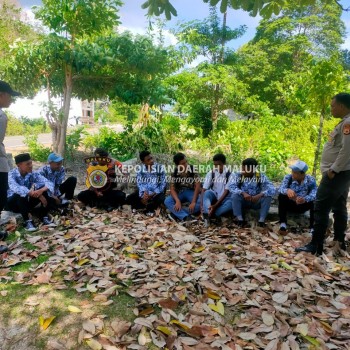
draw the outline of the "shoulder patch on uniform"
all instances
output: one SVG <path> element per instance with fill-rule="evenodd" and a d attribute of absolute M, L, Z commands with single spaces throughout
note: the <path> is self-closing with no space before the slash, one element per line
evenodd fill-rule
<path fill-rule="evenodd" d="M 345 126 L 344 124 L 343 130 L 343 134 L 346 135 L 350 135 L 350 124 L 346 124 Z"/>

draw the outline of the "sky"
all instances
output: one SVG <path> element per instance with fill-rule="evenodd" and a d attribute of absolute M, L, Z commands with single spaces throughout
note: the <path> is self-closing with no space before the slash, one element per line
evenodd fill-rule
<path fill-rule="evenodd" d="M 135 33 L 142 34 L 146 32 L 148 25 L 148 20 L 146 16 L 146 10 L 140 9 L 145 0 L 124 0 L 124 4 L 120 10 L 121 30 L 129 30 Z M 209 6 L 201 0 L 173 0 L 172 2 L 175 6 L 178 12 L 178 16 L 167 22 L 166 25 L 168 29 L 175 28 L 180 21 L 188 21 L 198 19 L 203 19 L 209 15 Z M 260 19 L 259 17 L 250 17 L 247 12 L 240 10 L 236 10 L 228 9 L 227 25 L 234 28 L 245 24 L 248 28 L 245 34 L 241 37 L 231 42 L 231 47 L 236 49 L 253 38 Z M 17 116 L 24 115 L 30 117 L 38 117 L 41 112 L 40 101 L 45 100 L 45 94 L 41 93 L 33 100 L 19 99 L 10 107 L 10 111 Z M 342 47 L 350 50 L 350 11 L 348 12 L 343 12 L 342 18 L 347 28 L 348 35 Z M 41 0 L 19 0 L 19 2 L 25 10 L 30 13 L 31 6 L 41 4 Z M 72 102 L 71 116 L 80 115 L 80 102 L 75 99 Z M 175 44 L 175 37 L 167 30 L 165 33 L 166 43 Z M 349 6 L 349 0 L 342 0 L 342 4 Z"/>

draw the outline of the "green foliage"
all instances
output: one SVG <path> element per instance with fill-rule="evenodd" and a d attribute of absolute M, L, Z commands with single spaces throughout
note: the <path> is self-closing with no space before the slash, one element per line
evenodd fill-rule
<path fill-rule="evenodd" d="M 256 157 L 262 165 L 266 166 L 266 172 L 269 177 L 277 181 L 281 180 L 285 174 L 289 172 L 287 165 L 296 159 L 300 159 L 312 166 L 317 142 L 319 118 L 317 114 L 307 117 L 303 116 L 295 116 L 286 118 L 285 116 L 266 116 L 253 120 L 240 120 L 232 122 L 223 117 L 221 122 L 225 127 L 219 127 L 207 137 L 203 136 L 200 129 L 190 125 L 188 120 L 172 116 L 165 116 L 160 123 L 154 120 L 146 127 L 135 129 L 130 128 L 122 133 L 117 133 L 107 128 L 101 128 L 98 134 L 86 137 L 84 141 L 85 147 L 104 147 L 120 159 L 124 160 L 136 157 L 139 151 L 147 149 L 154 153 L 172 154 L 179 151 L 190 152 L 194 160 L 201 163 L 210 161 L 214 153 L 223 152 L 227 157 L 229 164 L 241 164 L 242 160 L 248 157 Z M 336 120 L 332 119 L 325 121 L 322 145 L 326 140 L 328 135 L 336 124 Z"/>
<path fill-rule="evenodd" d="M 228 8 L 241 9 L 245 11 L 249 11 L 250 15 L 255 16 L 259 15 L 265 18 L 269 18 L 274 15 L 278 15 L 289 3 L 296 5 L 294 0 L 285 1 L 267 0 L 201 0 L 205 3 L 208 3 L 213 6 L 219 5 L 221 14 L 227 12 Z M 159 16 L 164 13 L 167 20 L 171 20 L 172 16 L 177 16 L 177 12 L 175 8 L 169 0 L 148 0 L 140 6 L 147 10 L 148 16 Z M 329 4 L 334 7 L 339 7 L 344 10 L 348 10 L 339 2 L 335 0 L 323 0 L 323 4 Z M 313 6 L 319 1 L 315 0 L 299 0 L 298 3 L 304 7 Z"/>
<path fill-rule="evenodd" d="M 38 135 L 34 134 L 27 134 L 25 137 L 24 143 L 26 144 L 28 148 L 28 152 L 30 153 L 32 159 L 38 161 L 42 162 L 46 162 L 48 157 L 51 152 L 50 148 L 46 147 L 41 144 L 38 143 Z"/>
<path fill-rule="evenodd" d="M 24 117 L 22 117 L 19 119 L 13 116 L 7 112 L 8 119 L 8 123 L 6 133 L 7 136 L 11 136 L 27 134 L 31 134 L 46 133 L 50 131 L 46 122 L 44 118 L 36 118 L 32 119 Z"/>
<path fill-rule="evenodd" d="M 82 137 L 88 135 L 88 134 L 85 130 L 84 126 L 80 126 L 75 128 L 67 134 L 66 141 L 67 143 L 65 151 L 66 151 L 65 156 L 66 159 L 74 159 L 74 155 L 82 143 Z"/>

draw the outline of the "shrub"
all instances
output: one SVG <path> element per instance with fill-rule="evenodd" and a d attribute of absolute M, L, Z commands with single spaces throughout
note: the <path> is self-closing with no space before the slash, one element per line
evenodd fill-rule
<path fill-rule="evenodd" d="M 31 135 L 27 134 L 25 137 L 24 143 L 28 146 L 28 150 L 30 154 L 32 159 L 38 161 L 42 162 L 46 162 L 48 157 L 51 152 L 50 148 L 46 147 L 41 144 L 38 143 L 38 135 L 35 134 Z"/>

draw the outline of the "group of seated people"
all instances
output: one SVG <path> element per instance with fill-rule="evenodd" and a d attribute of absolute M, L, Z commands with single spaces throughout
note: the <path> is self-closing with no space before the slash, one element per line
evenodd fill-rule
<path fill-rule="evenodd" d="M 150 151 L 140 151 L 141 165 L 136 175 L 136 191 L 128 195 L 118 188 L 117 171 L 124 177 L 128 177 L 128 173 L 124 171 L 122 163 L 109 157 L 107 150 L 99 148 L 94 151 L 94 156 L 86 160 L 89 171 L 93 176 L 87 177 L 87 189 L 77 194 L 77 199 L 87 206 L 104 208 L 111 211 L 128 203 L 133 211 L 144 210 L 146 215 L 153 216 L 156 210 L 164 204 L 173 219 L 185 222 L 191 222 L 197 219 L 193 216 L 201 214 L 206 228 L 214 221 L 220 223 L 222 215 L 233 213 L 236 226 L 245 227 L 245 209 L 259 209 L 258 226 L 264 227 L 272 198 L 278 193 L 278 207 L 280 222 L 280 234 L 287 233 L 287 212 L 305 213 L 310 210 L 310 230 L 313 226 L 313 206 L 317 191 L 316 180 L 311 176 L 306 174 L 308 167 L 304 161 L 298 161 L 291 166 L 291 174 L 286 175 L 278 190 L 264 173 L 259 172 L 259 165 L 255 158 L 247 158 L 242 163 L 240 171 L 231 172 L 226 165 L 226 156 L 220 153 L 213 156 L 213 169 L 206 174 L 203 184 L 194 166 L 189 164 L 184 153 L 176 153 L 173 158 L 175 166 L 170 178 L 170 194 L 166 197 L 167 185 L 167 176 L 164 165 L 156 163 Z M 70 177 L 65 180 L 65 170 L 62 164 L 63 158 L 55 153 L 49 155 L 48 164 L 34 172 L 31 158 L 28 152 L 15 157 L 16 168 L 9 172 L 7 203 L 5 209 L 22 214 L 26 231 L 35 231 L 37 228 L 29 214 L 36 214 L 42 221 L 43 225 L 55 226 L 54 222 L 49 219 L 49 211 L 66 206 L 73 197 L 77 181 L 76 177 Z M 101 175 L 101 169 L 105 169 L 106 179 Z"/>

